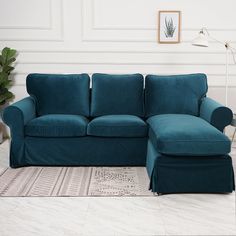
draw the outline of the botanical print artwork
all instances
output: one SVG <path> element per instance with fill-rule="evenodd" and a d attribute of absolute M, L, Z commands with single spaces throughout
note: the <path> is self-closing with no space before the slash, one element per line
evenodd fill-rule
<path fill-rule="evenodd" d="M 158 24 L 158 42 L 161 43 L 179 43 L 180 41 L 180 11 L 159 11 Z"/>
<path fill-rule="evenodd" d="M 165 17 L 165 29 L 164 31 L 166 32 L 164 32 L 167 38 L 170 38 L 168 37 L 172 38 L 174 35 L 175 29 L 176 31 L 176 26 L 174 26 L 173 20 L 172 18 L 168 19 L 169 18 Z"/>

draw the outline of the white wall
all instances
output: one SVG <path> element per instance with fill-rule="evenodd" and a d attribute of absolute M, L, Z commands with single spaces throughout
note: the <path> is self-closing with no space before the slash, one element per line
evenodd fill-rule
<path fill-rule="evenodd" d="M 212 35 L 221 40 L 229 40 L 232 46 L 236 47 L 236 0 L 219 1 L 213 0 L 200 0 L 196 1 L 182 0 L 175 1 L 171 0 L 23 0 L 0 0 L 0 48 L 7 46 L 15 48 L 19 51 L 15 73 L 15 85 L 12 90 L 16 93 L 16 100 L 26 96 L 25 85 L 25 78 L 28 73 L 34 72 L 57 73 L 103 72 L 114 73 L 128 73 L 139 72 L 145 74 L 151 73 L 158 74 L 172 74 L 202 72 L 207 73 L 209 80 L 209 94 L 219 101 L 224 102 L 225 55 L 223 47 L 212 42 L 208 48 L 191 47 L 191 41 L 202 26 L 208 27 Z M 182 10 L 182 31 L 181 44 L 171 45 L 161 45 L 157 43 L 157 10 Z M 230 59 L 230 84 L 229 105 L 236 110 L 236 67 Z"/>

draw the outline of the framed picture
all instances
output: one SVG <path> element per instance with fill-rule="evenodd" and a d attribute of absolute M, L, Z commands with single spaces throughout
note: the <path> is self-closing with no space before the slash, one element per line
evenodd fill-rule
<path fill-rule="evenodd" d="M 158 42 L 160 43 L 167 44 L 176 43 L 180 43 L 180 37 L 181 17 L 181 12 L 179 11 L 159 11 L 158 20 Z"/>

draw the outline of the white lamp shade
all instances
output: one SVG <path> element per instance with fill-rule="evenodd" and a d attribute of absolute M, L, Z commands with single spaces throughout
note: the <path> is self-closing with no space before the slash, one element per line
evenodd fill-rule
<path fill-rule="evenodd" d="M 196 46 L 207 47 L 208 47 L 209 43 L 208 45 L 208 41 L 206 35 L 202 32 L 200 32 L 198 36 L 198 37 L 193 40 L 192 45 Z"/>

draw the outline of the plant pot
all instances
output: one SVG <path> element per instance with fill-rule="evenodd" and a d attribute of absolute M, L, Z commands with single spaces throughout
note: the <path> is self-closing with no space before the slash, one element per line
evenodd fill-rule
<path fill-rule="evenodd" d="M 3 142 L 4 138 L 10 137 L 9 136 L 7 130 L 7 128 L 5 124 L 3 123 L 2 118 L 2 113 L 5 108 L 10 104 L 8 103 L 4 103 L 6 104 L 0 105 L 0 144 Z"/>
<path fill-rule="evenodd" d="M 3 141 L 3 131 L 0 130 L 0 145 Z"/>

